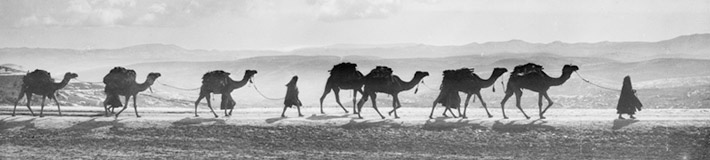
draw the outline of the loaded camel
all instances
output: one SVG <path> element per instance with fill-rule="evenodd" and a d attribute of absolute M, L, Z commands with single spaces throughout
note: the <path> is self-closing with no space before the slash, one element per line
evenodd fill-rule
<path fill-rule="evenodd" d="M 516 66 L 508 81 L 507 86 L 503 100 L 501 102 L 501 107 L 504 119 L 508 119 L 505 113 L 504 104 L 514 93 L 516 97 L 516 105 L 528 120 L 530 118 L 523 110 L 520 105 L 522 93 L 522 89 L 528 89 L 535 92 L 538 92 L 538 102 L 540 119 L 545 119 L 544 114 L 554 103 L 549 97 L 547 92 L 551 86 L 558 86 L 563 84 L 570 78 L 571 74 L 579 69 L 576 65 L 566 65 L 563 67 L 561 76 L 557 78 L 552 78 L 542 71 L 542 67 L 535 64 L 529 63 L 525 65 Z M 542 100 L 543 96 L 548 101 L 548 105 L 543 111 L 542 107 Z"/>
<path fill-rule="evenodd" d="M 377 112 L 383 120 L 385 118 L 379 111 L 376 105 L 376 92 L 385 93 L 393 96 L 393 110 L 389 112 L 390 116 L 394 111 L 395 118 L 399 118 L 396 111 L 401 105 L 399 101 L 398 94 L 403 91 L 409 90 L 413 88 L 418 84 L 419 84 L 424 77 L 429 76 L 428 72 L 417 71 L 412 79 L 408 82 L 403 81 L 397 76 L 392 74 L 392 70 L 385 66 L 378 66 L 371 71 L 368 75 L 364 77 L 364 95 L 358 103 L 358 117 L 362 119 L 361 113 L 361 109 L 364 104 L 368 99 L 368 97 L 372 98 L 372 103 L 373 107 Z"/>
<path fill-rule="evenodd" d="M 78 77 L 77 73 L 66 72 L 61 83 L 55 83 L 51 77 L 49 72 L 42 70 L 37 69 L 23 77 L 23 83 L 20 91 L 19 96 L 14 106 L 12 116 L 15 116 L 15 111 L 18 103 L 26 94 L 27 100 L 27 106 L 33 117 L 34 114 L 30 107 L 31 98 L 33 94 L 41 95 L 42 97 L 40 117 L 43 117 L 44 102 L 47 97 L 54 100 L 57 105 L 59 114 L 61 116 L 61 111 L 59 103 L 55 95 L 57 90 L 64 88 L 68 84 L 71 79 Z"/>
<path fill-rule="evenodd" d="M 474 93 L 480 100 L 482 105 L 486 111 L 489 118 L 493 117 L 490 113 L 487 108 L 487 104 L 484 102 L 480 92 L 482 88 L 486 88 L 491 86 L 495 83 L 498 78 L 508 71 L 507 69 L 503 68 L 494 68 L 493 72 L 488 79 L 484 79 L 480 78 L 477 74 L 473 73 L 473 68 L 468 73 L 464 72 L 468 76 L 459 76 L 461 80 L 457 81 L 453 80 L 444 80 L 442 84 L 442 91 L 435 101 L 432 108 L 432 112 L 430 114 L 430 118 L 433 118 L 433 111 L 437 103 L 445 100 L 441 98 L 446 98 L 446 89 L 444 87 L 453 89 L 457 91 L 466 93 L 467 95 L 464 107 L 463 115 L 461 112 L 460 107 L 455 107 L 458 108 L 459 115 L 463 118 L 467 118 L 466 114 L 467 108 L 469 101 Z M 446 110 L 449 110 L 453 107 L 447 107 L 443 115 L 446 116 Z M 458 72 L 466 71 L 466 70 L 459 69 Z M 458 106 L 458 104 L 449 104 L 451 105 Z M 450 92 L 452 93 L 459 94 L 456 92 Z M 450 95 L 454 96 L 458 97 L 458 95 Z"/>
<path fill-rule="evenodd" d="M 320 99 L 320 109 L 322 114 L 326 114 L 323 110 L 323 102 L 325 98 L 330 92 L 332 90 L 334 93 L 336 101 L 341 108 L 347 113 L 348 113 L 347 109 L 341 104 L 340 100 L 339 93 L 341 89 L 346 89 L 353 90 L 353 113 L 356 114 L 359 112 L 356 109 L 356 97 L 358 92 L 363 93 L 362 86 L 363 88 L 363 74 L 355 68 L 357 65 L 353 63 L 341 63 L 336 65 L 329 71 L 330 75 L 326 83 L 324 92 Z"/>
<path fill-rule="evenodd" d="M 197 113 L 197 109 L 198 105 L 203 98 L 206 98 L 208 106 L 216 118 L 218 116 L 211 107 L 210 94 L 212 93 L 217 94 L 221 94 L 221 103 L 220 108 L 224 110 L 226 116 L 231 116 L 233 110 L 235 105 L 236 104 L 231 95 L 231 92 L 236 89 L 240 88 L 246 85 L 250 80 L 257 72 L 256 70 L 246 70 L 242 80 L 238 81 L 235 81 L 229 77 L 230 73 L 220 70 L 216 70 L 207 73 L 203 75 L 202 79 L 202 86 L 200 87 L 200 91 L 199 96 L 195 103 L 195 117 L 200 117 Z"/>
<path fill-rule="evenodd" d="M 134 70 L 130 70 L 122 67 L 115 67 L 105 76 L 103 81 L 105 84 L 105 92 L 107 97 L 104 102 L 104 106 L 106 115 L 108 115 L 108 110 L 107 106 L 110 106 L 114 108 L 122 105 L 118 96 L 124 96 L 126 105 L 123 105 L 123 108 L 114 116 L 117 117 L 127 108 L 130 98 L 133 97 L 133 104 L 136 117 L 141 117 L 137 111 L 137 94 L 148 89 L 155 81 L 162 74 L 153 72 L 149 73 L 144 83 L 136 83 L 135 78 L 136 74 Z"/>

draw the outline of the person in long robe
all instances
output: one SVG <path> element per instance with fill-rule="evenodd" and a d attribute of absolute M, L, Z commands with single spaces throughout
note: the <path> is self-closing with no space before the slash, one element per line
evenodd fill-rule
<path fill-rule="evenodd" d="M 298 76 L 293 76 L 289 83 L 285 85 L 287 86 L 287 88 L 286 97 L 285 95 L 284 104 L 284 108 L 281 117 L 285 117 L 285 112 L 287 108 L 290 108 L 295 105 L 298 109 L 299 117 L 304 117 L 301 113 L 300 108 L 302 104 L 298 97 L 299 92 L 297 86 Z"/>
<path fill-rule="evenodd" d="M 627 114 L 629 115 L 631 119 L 635 119 L 634 115 L 637 110 L 641 112 L 642 104 L 635 94 L 636 90 L 633 89 L 629 75 L 628 77 L 627 75 L 624 79 L 619 100 L 617 106 L 617 114 L 619 114 L 619 119 L 624 119 L 621 114 Z"/>

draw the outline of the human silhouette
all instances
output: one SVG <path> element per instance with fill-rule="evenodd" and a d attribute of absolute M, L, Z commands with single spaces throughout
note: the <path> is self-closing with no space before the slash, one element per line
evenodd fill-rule
<path fill-rule="evenodd" d="M 281 117 L 285 117 L 285 115 L 284 114 L 287 108 L 290 108 L 295 105 L 298 109 L 299 117 L 303 117 L 300 110 L 300 106 L 302 106 L 302 104 L 298 97 L 299 92 L 297 86 L 298 76 L 293 76 L 289 83 L 285 85 L 287 86 L 287 88 L 286 97 L 285 95 L 284 104 L 284 108 Z"/>
<path fill-rule="evenodd" d="M 619 114 L 619 119 L 624 119 L 621 114 L 627 114 L 629 115 L 631 119 L 635 119 L 634 115 L 637 109 L 641 112 L 642 104 L 635 94 L 636 90 L 635 91 L 632 87 L 631 81 L 629 76 L 626 76 L 624 79 L 622 88 L 620 96 L 617 107 L 617 114 Z"/>

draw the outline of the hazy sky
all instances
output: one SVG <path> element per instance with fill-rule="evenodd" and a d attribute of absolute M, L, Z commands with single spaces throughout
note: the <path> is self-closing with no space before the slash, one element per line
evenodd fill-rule
<path fill-rule="evenodd" d="M 672 38 L 681 35 L 699 33 L 710 33 L 710 0 L 405 0 L 202 0 L 0 0 L 0 47 L 37 47 L 86 49 L 93 48 L 119 48 L 137 44 L 152 43 L 174 44 L 191 49 L 211 49 L 226 50 L 249 49 L 288 49 L 306 46 L 317 46 L 344 43 L 367 44 L 396 43 L 420 43 L 436 45 L 460 45 L 473 42 L 504 41 L 514 39 L 544 43 L 555 41 L 573 42 L 626 41 L 657 41 Z"/>

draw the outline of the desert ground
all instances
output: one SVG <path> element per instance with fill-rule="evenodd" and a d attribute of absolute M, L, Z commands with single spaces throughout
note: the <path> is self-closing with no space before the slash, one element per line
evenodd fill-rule
<path fill-rule="evenodd" d="M 533 118 L 527 120 L 514 106 L 505 110 L 510 119 L 503 119 L 499 108 L 493 107 L 489 108 L 494 117 L 489 119 L 481 107 L 469 107 L 467 119 L 443 117 L 441 107 L 436 108 L 433 120 L 428 118 L 431 108 L 402 108 L 398 111 L 401 118 L 397 119 L 386 114 L 392 107 L 379 107 L 387 119 L 381 119 L 370 106 L 363 107 L 363 120 L 334 106 L 325 106 L 326 114 L 320 114 L 318 106 L 307 106 L 302 109 L 304 117 L 298 117 L 295 107 L 286 111 L 287 118 L 280 118 L 281 108 L 257 108 L 237 107 L 231 117 L 225 117 L 221 110 L 217 110 L 218 119 L 204 106 L 198 109 L 199 118 L 194 116 L 194 108 L 138 108 L 141 118 L 136 118 L 133 108 L 129 107 L 117 118 L 103 115 L 103 109 L 99 107 L 62 107 L 63 116 L 59 117 L 55 106 L 45 106 L 45 117 L 31 116 L 26 107 L 18 105 L 17 116 L 11 116 L 13 106 L 1 106 L 0 114 L 0 159 L 134 159 L 138 158 L 181 159 L 435 159 L 443 158 L 450 159 L 706 159 L 710 157 L 710 109 L 648 109 L 639 111 L 635 120 L 618 120 L 614 109 L 561 109 L 551 108 L 545 115 L 548 119 L 539 119 L 537 110 L 526 109 L 526 113 Z M 39 107 L 33 106 L 34 113 L 39 115 Z"/>

